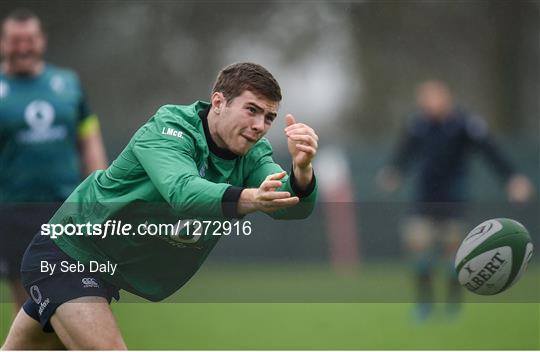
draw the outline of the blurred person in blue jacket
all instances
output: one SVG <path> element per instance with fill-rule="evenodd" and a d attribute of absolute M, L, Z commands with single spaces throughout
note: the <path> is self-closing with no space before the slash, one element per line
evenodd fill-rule
<path fill-rule="evenodd" d="M 433 273 L 438 246 L 451 271 L 448 282 L 447 307 L 450 314 L 458 313 L 461 300 L 461 289 L 453 270 L 453 257 L 464 235 L 464 227 L 462 219 L 464 210 L 463 205 L 467 200 L 466 180 L 468 173 L 468 157 L 475 151 L 480 152 L 492 166 L 494 170 L 506 184 L 508 199 L 513 202 L 526 202 L 533 194 L 533 186 L 527 177 L 516 172 L 513 166 L 503 155 L 489 134 L 485 120 L 455 105 L 448 87 L 441 81 L 427 81 L 420 84 L 417 91 L 417 103 L 419 110 L 408 124 L 389 165 L 382 169 L 377 176 L 377 183 L 385 192 L 394 192 L 401 186 L 403 175 L 413 167 L 417 168 L 411 214 L 404 227 L 403 236 L 404 244 L 414 263 L 416 280 L 417 303 L 415 314 L 418 319 L 422 320 L 430 316 L 433 306 Z"/>

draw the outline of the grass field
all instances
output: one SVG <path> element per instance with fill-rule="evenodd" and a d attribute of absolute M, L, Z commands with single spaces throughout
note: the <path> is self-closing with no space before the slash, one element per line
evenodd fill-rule
<path fill-rule="evenodd" d="M 309 301 L 345 302 L 352 295 L 336 293 L 336 287 L 356 293 L 368 292 L 357 301 L 371 300 L 378 290 L 382 297 L 378 302 L 401 302 L 387 299 L 383 282 L 401 287 L 403 299 L 411 292 L 411 286 L 404 269 L 386 265 L 385 275 L 375 267 L 362 270 L 356 279 L 338 278 L 328 270 L 318 267 L 265 265 L 260 267 L 244 266 L 217 267 L 211 265 L 204 268 L 172 301 L 193 301 L 204 292 L 213 292 L 200 302 L 221 301 L 225 302 L 248 301 L 251 295 L 260 295 L 258 300 L 264 302 L 272 301 L 273 296 L 278 303 L 124 303 L 133 301 L 127 294 L 122 297 L 123 303 L 112 304 L 127 345 L 132 349 L 492 349 L 540 349 L 540 300 L 532 300 L 521 292 L 538 292 L 538 266 L 532 267 L 519 284 L 509 291 L 518 295 L 514 302 L 526 301 L 531 303 L 467 303 L 459 316 L 452 318 L 445 315 L 444 304 L 438 302 L 434 316 L 420 324 L 411 318 L 412 303 L 282 303 L 289 301 L 296 302 L 299 295 L 306 294 Z M 5 303 L 0 306 L 0 340 L 5 338 L 11 317 L 10 305 Z M 324 291 L 313 294 L 309 289 L 314 287 Z"/>

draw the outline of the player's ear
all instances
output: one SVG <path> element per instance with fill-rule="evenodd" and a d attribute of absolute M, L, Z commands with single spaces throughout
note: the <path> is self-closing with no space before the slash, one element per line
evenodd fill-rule
<path fill-rule="evenodd" d="M 222 109 L 226 104 L 226 100 L 224 96 L 221 92 L 214 92 L 212 95 L 211 100 L 212 108 L 215 114 L 219 115 L 220 114 Z"/>

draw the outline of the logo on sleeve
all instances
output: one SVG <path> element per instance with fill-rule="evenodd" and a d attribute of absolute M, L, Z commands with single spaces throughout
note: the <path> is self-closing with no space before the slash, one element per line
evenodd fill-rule
<path fill-rule="evenodd" d="M 202 177 L 205 177 L 206 173 L 206 169 L 208 168 L 208 165 L 205 161 L 204 163 L 201 167 L 199 171 L 199 175 Z"/>
<path fill-rule="evenodd" d="M 178 138 L 182 138 L 183 136 L 183 132 L 181 131 L 176 130 L 172 128 L 167 128 L 163 127 L 161 134 L 166 135 L 173 136 Z"/>

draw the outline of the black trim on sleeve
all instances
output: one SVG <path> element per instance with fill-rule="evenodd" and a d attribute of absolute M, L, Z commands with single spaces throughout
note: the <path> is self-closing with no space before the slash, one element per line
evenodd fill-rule
<path fill-rule="evenodd" d="M 226 189 L 222 197 L 222 209 L 223 215 L 227 218 L 236 218 L 238 219 L 243 217 L 244 215 L 238 213 L 238 206 L 239 200 L 241 193 L 244 189 L 243 187 L 230 186 L 230 187 Z"/>
<path fill-rule="evenodd" d="M 296 196 L 300 197 L 298 198 L 303 198 L 307 197 L 314 191 L 316 183 L 316 179 L 315 174 L 313 169 L 312 171 L 312 178 L 310 183 L 305 190 L 302 190 L 297 183 L 296 179 L 294 174 L 293 167 L 291 167 L 290 180 L 291 187 Z"/>

